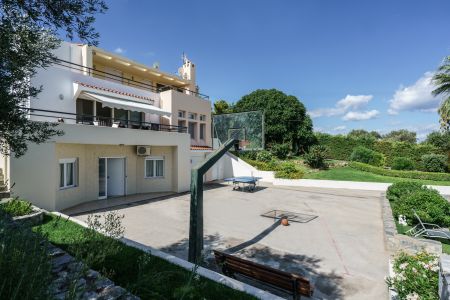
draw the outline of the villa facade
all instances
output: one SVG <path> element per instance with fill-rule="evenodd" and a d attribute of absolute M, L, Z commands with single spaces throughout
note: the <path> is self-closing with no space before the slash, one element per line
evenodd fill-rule
<path fill-rule="evenodd" d="M 64 135 L 55 137 L 42 145 L 30 144 L 27 153 L 18 159 L 11 155 L 9 162 L 2 160 L 9 173 L 9 184 L 12 188 L 12 194 L 26 199 L 43 208 L 50 210 L 61 210 L 88 201 L 135 194 L 157 192 L 181 192 L 189 190 L 191 167 L 203 159 L 212 149 L 211 124 L 211 103 L 207 97 L 199 93 L 195 75 L 196 66 L 185 57 L 177 75 L 162 72 L 157 65 L 150 67 L 96 47 L 65 42 L 55 53 L 58 59 L 54 65 L 38 72 L 30 84 L 44 87 L 37 99 L 28 102 L 29 118 L 34 121 L 58 122 L 58 129 L 64 130 Z M 220 177 L 218 167 L 206 175 L 205 180 L 214 180 Z"/>

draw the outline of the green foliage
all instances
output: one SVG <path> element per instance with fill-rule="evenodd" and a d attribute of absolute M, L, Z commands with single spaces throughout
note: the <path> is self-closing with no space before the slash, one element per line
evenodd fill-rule
<path fill-rule="evenodd" d="M 250 151 L 246 151 L 240 152 L 237 156 L 248 159 L 252 160 L 256 160 L 258 152 L 259 151 L 251 150 Z"/>
<path fill-rule="evenodd" d="M 350 157 L 350 160 L 353 161 L 369 164 L 375 166 L 380 166 L 384 165 L 385 159 L 384 155 L 380 153 L 367 148 L 362 146 L 357 146 L 353 151 Z"/>
<path fill-rule="evenodd" d="M 402 130 L 395 130 L 383 136 L 383 139 L 391 141 L 402 142 L 404 142 L 414 144 L 417 142 L 417 136 L 416 132 L 409 131 L 405 129 L 400 129 Z"/>
<path fill-rule="evenodd" d="M 447 170 L 447 158 L 445 155 L 433 154 L 422 155 L 422 167 L 424 171 L 429 172 L 446 172 Z"/>
<path fill-rule="evenodd" d="M 312 129 L 312 122 L 310 118 L 307 114 L 304 105 L 295 96 L 287 95 L 280 91 L 275 89 L 266 90 L 260 89 L 242 97 L 234 106 L 234 112 L 241 112 L 259 110 L 264 110 L 265 141 L 266 145 L 288 143 L 292 145 L 292 149 L 294 153 L 301 152 L 308 148 L 314 141 L 314 135 Z"/>
<path fill-rule="evenodd" d="M 450 174 L 446 173 L 438 173 L 417 171 L 413 171 L 391 170 L 382 168 L 362 163 L 356 162 L 352 162 L 348 165 L 355 169 L 380 175 L 394 177 L 425 180 L 442 181 L 450 181 Z"/>
<path fill-rule="evenodd" d="M 260 161 L 261 162 L 266 162 L 266 163 L 272 160 L 273 158 L 272 154 L 268 151 L 264 150 L 260 151 L 256 154 L 256 160 Z"/>
<path fill-rule="evenodd" d="M 287 158 L 289 154 L 290 149 L 290 145 L 286 143 L 282 143 L 284 144 L 275 144 L 270 147 L 270 151 L 272 154 L 274 156 L 279 159 L 283 160 Z"/>
<path fill-rule="evenodd" d="M 354 129 L 347 134 L 347 137 L 358 138 L 378 139 L 382 138 L 381 137 L 381 136 L 378 132 L 374 131 L 369 132 L 363 129 Z"/>
<path fill-rule="evenodd" d="M 437 256 L 425 252 L 421 252 L 414 255 L 407 254 L 402 252 L 395 258 L 393 267 L 394 275 L 386 279 L 386 282 L 389 287 L 395 289 L 398 294 L 398 300 L 422 299 L 433 300 L 439 300 L 438 287 L 439 277 L 438 273 L 439 269 L 439 260 Z"/>
<path fill-rule="evenodd" d="M 1 62 L 0 68 L 0 152 L 8 155 L 10 150 L 17 158 L 27 151 L 28 143 L 41 143 L 53 136 L 62 134 L 62 132 L 55 129 L 56 123 L 30 121 L 28 117 L 28 111 L 21 108 L 24 99 L 29 99 L 33 102 L 44 87 L 29 85 L 29 79 L 36 75 L 37 70 L 51 65 L 56 60 L 53 51 L 59 47 L 60 41 L 57 36 L 65 32 L 70 40 L 76 36 L 82 41 L 96 43 L 98 36 L 92 26 L 95 20 L 94 14 L 104 12 L 107 8 L 103 0 L 79 1 L 62 0 L 55 3 L 51 1 L 20 1 L 0 0 L 0 34 L 1 38 L 0 49 Z"/>
<path fill-rule="evenodd" d="M 114 283 L 123 287 L 142 299 L 179 299 L 179 295 L 186 295 L 184 299 L 254 299 L 253 297 L 202 277 L 194 278 L 194 290 L 187 285 L 193 273 L 165 260 L 124 244 L 118 240 L 93 232 L 91 232 L 99 242 L 95 244 L 87 241 L 85 252 L 91 252 L 106 251 L 107 255 L 100 260 L 93 266 L 88 266 L 112 279 Z M 85 228 L 70 221 L 61 219 L 48 214 L 44 219 L 44 223 L 36 228 L 46 234 L 50 242 L 74 255 L 72 249 L 78 248 L 76 244 L 80 243 L 80 236 L 85 236 Z M 97 247 L 109 247 L 113 247 L 114 251 L 100 249 Z M 118 224 L 113 220 L 111 224 Z"/>
<path fill-rule="evenodd" d="M 312 168 L 320 169 L 324 169 L 328 167 L 325 161 L 326 156 L 327 152 L 328 149 L 324 146 L 320 145 L 315 145 L 311 147 L 310 146 L 309 152 L 306 154 L 304 156 L 305 163 Z"/>
<path fill-rule="evenodd" d="M 282 162 L 278 167 L 278 171 L 275 172 L 275 178 L 292 179 L 300 179 L 303 177 L 304 173 L 301 169 L 292 162 Z"/>
<path fill-rule="evenodd" d="M 422 190 L 426 189 L 425 188 L 422 184 L 414 182 L 408 181 L 401 181 L 403 182 L 398 182 L 393 184 L 388 187 L 387 191 L 386 196 L 389 201 L 395 201 L 399 200 L 402 195 L 409 195 L 414 192 Z"/>
<path fill-rule="evenodd" d="M 427 137 L 425 141 L 425 143 L 430 144 L 443 151 L 444 152 L 450 152 L 450 131 L 438 132 L 440 131 L 434 131 L 427 135 Z"/>
<path fill-rule="evenodd" d="M 404 157 L 397 157 L 393 159 L 392 168 L 392 169 L 397 170 L 414 170 L 415 168 L 414 163 L 410 158 Z"/>
<path fill-rule="evenodd" d="M 409 224 L 415 224 L 419 222 L 414 215 L 413 211 L 414 209 L 423 222 L 436 224 L 442 226 L 450 226 L 450 203 L 435 190 L 426 188 L 422 188 L 421 190 L 413 191 L 410 193 L 405 195 L 401 195 L 397 201 L 392 202 L 392 207 L 393 213 L 396 218 L 400 215 L 405 215 Z"/>
<path fill-rule="evenodd" d="M 421 160 L 423 155 L 431 153 L 446 154 L 446 153 L 432 145 L 427 143 L 421 144 L 414 144 L 403 142 L 395 142 L 387 140 L 379 140 L 364 138 L 356 138 L 340 135 L 333 135 L 321 133 L 316 134 L 319 144 L 326 146 L 329 150 L 326 158 L 342 160 L 349 160 L 351 154 L 354 148 L 358 146 L 362 146 L 384 154 L 386 158 L 386 166 L 392 166 L 394 157 L 407 157 L 414 161 L 415 166 L 419 168 L 422 162 Z"/>
<path fill-rule="evenodd" d="M 438 111 L 440 118 L 441 127 L 444 129 L 449 130 L 450 126 L 450 56 L 447 56 L 444 60 L 442 64 L 434 75 L 432 81 L 436 88 L 432 92 L 434 96 L 443 95 L 444 99 L 441 104 Z"/>
<path fill-rule="evenodd" d="M 244 158 L 245 161 L 254 167 L 261 171 L 278 171 L 280 163 L 274 160 L 271 160 L 267 162 L 262 162 L 264 161 L 246 159 Z"/>
<path fill-rule="evenodd" d="M 231 105 L 225 100 L 218 100 L 214 102 L 214 114 L 218 114 L 216 115 L 227 113 L 231 113 L 233 110 L 232 105 Z"/>
<path fill-rule="evenodd" d="M 3 203 L 0 203 L 0 209 L 4 211 L 13 217 L 22 216 L 30 214 L 33 212 L 32 204 L 30 202 L 23 200 L 18 199 L 14 199 Z"/>
<path fill-rule="evenodd" d="M 43 300 L 50 299 L 48 292 L 48 287 L 51 282 L 51 266 L 49 257 L 47 256 L 45 244 L 41 236 L 32 232 L 29 227 L 21 225 L 12 225 L 10 217 L 0 207 L 0 299 L 9 299 L 13 300 L 32 299 Z"/>

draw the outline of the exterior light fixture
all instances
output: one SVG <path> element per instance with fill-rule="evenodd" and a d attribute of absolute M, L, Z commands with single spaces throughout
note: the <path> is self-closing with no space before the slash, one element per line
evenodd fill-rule
<path fill-rule="evenodd" d="M 95 52 L 95 56 L 96 55 L 103 58 L 110 60 L 112 59 L 112 57 L 98 52 Z"/>
<path fill-rule="evenodd" d="M 126 66 L 130 66 L 131 64 L 132 63 L 124 62 L 126 61 L 116 60 L 116 62 Z"/>
<path fill-rule="evenodd" d="M 144 72 L 148 71 L 146 70 L 148 69 L 137 66 L 132 66 L 135 68 Z"/>
<path fill-rule="evenodd" d="M 156 76 L 161 76 L 161 74 L 159 73 L 153 72 L 149 72 L 152 74 Z"/>

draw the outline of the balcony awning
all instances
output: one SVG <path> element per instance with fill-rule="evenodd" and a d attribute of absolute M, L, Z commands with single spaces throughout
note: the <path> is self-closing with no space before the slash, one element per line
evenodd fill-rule
<path fill-rule="evenodd" d="M 112 97 L 93 93 L 83 92 L 83 95 L 87 96 L 93 100 L 100 102 L 106 107 L 128 110 L 160 115 L 163 116 L 169 116 L 172 114 L 157 107 L 147 104 L 133 101 L 125 100 L 120 99 Z"/>

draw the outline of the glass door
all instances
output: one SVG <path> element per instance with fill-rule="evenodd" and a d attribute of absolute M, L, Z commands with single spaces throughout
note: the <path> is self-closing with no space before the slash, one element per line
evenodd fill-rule
<path fill-rule="evenodd" d="M 101 199 L 105 199 L 107 196 L 107 163 L 106 158 L 99 158 L 99 193 L 98 198 Z"/>

